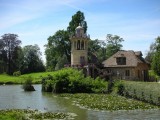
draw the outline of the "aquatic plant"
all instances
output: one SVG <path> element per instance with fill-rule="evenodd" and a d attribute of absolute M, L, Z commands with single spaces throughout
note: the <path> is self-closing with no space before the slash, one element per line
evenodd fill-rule
<path fill-rule="evenodd" d="M 131 99 L 128 99 L 124 97 L 116 95 L 100 94 L 60 94 L 61 97 L 67 97 L 71 99 L 76 106 L 82 107 L 87 109 L 102 110 L 114 111 L 119 110 L 128 110 L 145 109 L 158 109 L 158 107 L 150 104 L 135 100 Z"/>
<path fill-rule="evenodd" d="M 34 86 L 33 88 L 32 82 L 33 78 L 29 76 L 29 77 L 26 78 L 24 83 L 22 87 L 24 90 L 25 91 L 35 91 Z"/>
<path fill-rule="evenodd" d="M 37 110 L 20 109 L 8 109 L 6 110 L 0 110 L 0 120 L 36 120 L 51 119 L 72 119 L 77 115 L 70 113 L 59 113 L 45 112 L 41 112 Z"/>

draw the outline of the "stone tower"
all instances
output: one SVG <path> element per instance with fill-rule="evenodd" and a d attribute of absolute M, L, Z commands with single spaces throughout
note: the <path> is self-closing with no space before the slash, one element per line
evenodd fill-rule
<path fill-rule="evenodd" d="M 89 39 L 89 34 L 88 36 L 84 33 L 84 29 L 80 24 L 75 30 L 75 35 L 74 35 L 70 37 L 71 45 L 71 66 L 76 65 L 81 65 L 83 66 L 88 64 L 88 42 L 90 38 Z"/>

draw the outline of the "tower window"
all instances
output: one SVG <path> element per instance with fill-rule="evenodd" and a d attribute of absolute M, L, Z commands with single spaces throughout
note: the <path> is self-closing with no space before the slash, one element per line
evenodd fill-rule
<path fill-rule="evenodd" d="M 80 50 L 80 40 L 78 40 L 77 45 L 77 50 Z"/>
<path fill-rule="evenodd" d="M 84 41 L 81 41 L 81 49 L 84 50 Z"/>

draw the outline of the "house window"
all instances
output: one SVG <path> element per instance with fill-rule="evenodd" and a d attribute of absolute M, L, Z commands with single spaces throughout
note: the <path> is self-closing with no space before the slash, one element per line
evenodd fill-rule
<path fill-rule="evenodd" d="M 119 57 L 117 58 L 116 59 L 117 65 L 126 65 L 126 57 Z"/>
<path fill-rule="evenodd" d="M 130 70 L 126 70 L 125 72 L 125 76 L 130 76 Z"/>

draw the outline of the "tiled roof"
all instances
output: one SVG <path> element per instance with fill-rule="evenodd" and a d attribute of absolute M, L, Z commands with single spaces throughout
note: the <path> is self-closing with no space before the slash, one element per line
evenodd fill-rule
<path fill-rule="evenodd" d="M 135 67 L 139 64 L 137 63 L 146 63 L 143 57 L 142 58 L 142 53 L 139 51 L 135 52 L 131 50 L 128 51 L 122 50 L 120 51 L 119 51 L 106 60 L 101 63 L 104 64 L 104 67 Z M 116 58 L 117 58 L 119 57 L 126 57 L 126 65 L 117 65 Z"/>

